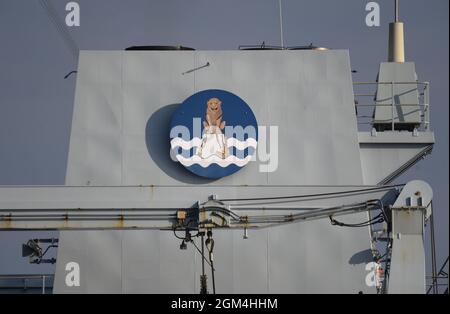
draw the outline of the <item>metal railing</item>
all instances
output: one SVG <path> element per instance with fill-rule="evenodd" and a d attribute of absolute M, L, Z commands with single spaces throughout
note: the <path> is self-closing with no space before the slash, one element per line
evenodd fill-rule
<path fill-rule="evenodd" d="M 21 293 L 19 292 L 43 293 L 41 294 L 51 293 L 53 289 L 53 284 L 54 274 L 7 274 L 5 275 L 0 275 L 0 293 L 8 292 Z"/>
<path fill-rule="evenodd" d="M 447 294 L 449 293 L 448 289 L 449 283 L 449 276 L 448 271 L 449 267 L 448 263 L 449 261 L 449 257 L 447 257 L 447 258 L 443 264 L 440 269 L 436 274 L 429 276 L 426 277 L 426 281 L 430 282 L 427 286 L 427 294 L 435 294 L 442 293 Z"/>
<path fill-rule="evenodd" d="M 398 117 L 395 117 L 396 109 L 404 107 L 419 107 L 421 120 L 417 129 L 423 131 L 428 131 L 430 127 L 430 112 L 429 89 L 429 82 L 353 82 L 354 89 L 355 109 L 357 117 L 358 130 L 363 129 L 362 125 L 369 126 L 368 131 L 376 124 L 380 122 L 375 120 L 375 109 L 378 107 L 391 107 L 391 118 L 385 121 L 383 119 L 383 124 L 390 124 L 391 130 L 395 130 L 396 125 L 405 123 L 398 121 Z M 395 91 L 396 85 L 413 85 L 415 91 L 417 85 L 418 99 L 418 103 L 398 103 L 395 98 L 399 96 Z M 377 101 L 376 97 L 378 89 L 380 85 L 390 85 L 390 97 Z M 370 101 L 364 100 L 370 98 Z M 364 99 L 363 103 L 359 102 Z M 356 88 L 359 92 L 355 92 Z"/>

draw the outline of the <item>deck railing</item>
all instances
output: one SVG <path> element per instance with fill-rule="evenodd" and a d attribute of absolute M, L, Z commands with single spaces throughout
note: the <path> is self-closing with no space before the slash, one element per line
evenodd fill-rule
<path fill-rule="evenodd" d="M 363 131 L 363 130 L 368 131 L 378 122 L 374 120 L 374 112 L 377 107 L 391 107 L 391 118 L 382 122 L 390 125 L 392 130 L 396 130 L 396 125 L 402 124 L 395 115 L 396 110 L 403 107 L 406 109 L 413 106 L 420 108 L 420 116 L 421 120 L 418 124 L 418 131 L 428 131 L 430 128 L 430 112 L 429 89 L 429 82 L 353 82 L 354 88 L 355 109 L 357 117 L 358 130 Z M 405 103 L 398 103 L 397 96 L 395 92 L 396 85 L 403 85 L 405 84 L 417 86 L 418 96 L 419 96 L 418 103 L 411 104 Z M 390 85 L 390 96 L 382 100 L 383 104 L 376 100 L 376 94 L 380 85 Z"/>
<path fill-rule="evenodd" d="M 0 275 L 0 293 L 8 292 L 19 293 L 21 292 L 26 293 L 43 293 L 41 294 L 51 293 L 53 289 L 53 284 L 54 274 L 7 274 L 5 275 Z"/>

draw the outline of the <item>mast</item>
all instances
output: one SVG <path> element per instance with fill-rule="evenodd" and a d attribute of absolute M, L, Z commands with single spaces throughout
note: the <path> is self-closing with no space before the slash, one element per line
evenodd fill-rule
<path fill-rule="evenodd" d="M 397 62 L 401 63 L 405 62 L 404 43 L 404 26 L 402 22 L 399 22 L 399 4 L 398 0 L 395 0 L 394 22 L 389 24 L 389 43 L 388 62 Z"/>

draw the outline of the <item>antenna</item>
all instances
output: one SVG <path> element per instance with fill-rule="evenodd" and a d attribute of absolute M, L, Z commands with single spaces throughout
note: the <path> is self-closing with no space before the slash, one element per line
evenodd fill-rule
<path fill-rule="evenodd" d="M 389 45 L 388 58 L 388 62 L 397 62 L 401 63 L 405 62 L 404 43 L 404 26 L 402 22 L 399 22 L 399 0 L 394 0 L 394 22 L 389 24 Z"/>
<path fill-rule="evenodd" d="M 398 0 L 395 0 L 395 17 L 394 21 L 397 22 L 399 22 L 399 4 Z"/>
<path fill-rule="evenodd" d="M 280 30 L 280 40 L 281 48 L 284 49 L 283 27 L 282 10 L 282 0 L 279 0 L 279 12 Z"/>

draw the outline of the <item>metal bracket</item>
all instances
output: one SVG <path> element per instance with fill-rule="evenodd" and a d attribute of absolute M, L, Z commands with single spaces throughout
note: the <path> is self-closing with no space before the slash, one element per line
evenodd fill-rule
<path fill-rule="evenodd" d="M 206 229 L 208 228 L 221 227 L 230 227 L 230 215 L 224 209 L 225 205 L 223 203 L 216 200 L 218 198 L 214 195 L 209 197 L 209 200 L 201 205 L 199 211 L 199 227 Z"/>

